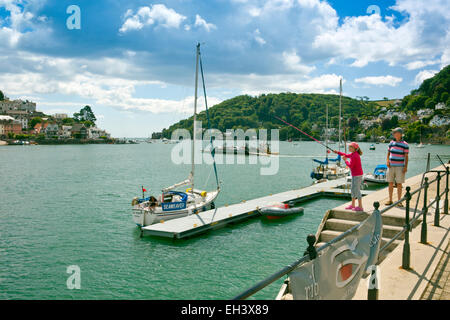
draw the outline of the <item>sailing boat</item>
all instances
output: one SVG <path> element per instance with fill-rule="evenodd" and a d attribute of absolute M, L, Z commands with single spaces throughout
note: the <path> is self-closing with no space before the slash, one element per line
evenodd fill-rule
<path fill-rule="evenodd" d="M 208 192 L 201 190 L 195 188 L 194 179 L 195 166 L 194 162 L 196 134 L 197 130 L 196 124 L 197 112 L 198 86 L 199 66 L 201 72 L 206 110 L 207 116 L 209 120 L 205 85 L 200 50 L 200 44 L 197 44 L 196 53 L 195 95 L 194 106 L 193 129 L 193 134 L 191 150 L 191 158 L 192 166 L 190 174 L 186 180 L 163 189 L 161 194 L 158 199 L 151 197 L 139 199 L 137 196 L 132 200 L 132 212 L 133 220 L 137 225 L 141 227 L 170 220 L 179 218 L 200 212 L 215 208 L 214 201 L 218 196 L 220 189 L 215 163 L 213 160 L 213 165 L 216 177 L 217 189 Z M 185 192 L 175 190 L 185 185 L 190 186 Z M 214 152 L 211 153 L 214 160 Z M 144 196 L 145 189 L 142 188 Z"/>
<path fill-rule="evenodd" d="M 314 162 L 319 163 L 319 166 L 313 169 L 311 173 L 311 178 L 320 181 L 324 179 L 330 180 L 334 180 L 348 176 L 350 170 L 345 166 L 341 166 L 341 156 L 339 155 L 334 159 L 329 159 L 327 150 L 325 162 L 317 159 L 313 159 Z M 341 117 L 342 109 L 342 78 L 340 81 L 340 92 L 339 115 L 339 150 L 341 149 L 342 143 L 341 127 L 342 115 Z M 328 120 L 328 104 L 326 107 L 326 128 L 325 145 L 328 150 L 329 135 Z"/>

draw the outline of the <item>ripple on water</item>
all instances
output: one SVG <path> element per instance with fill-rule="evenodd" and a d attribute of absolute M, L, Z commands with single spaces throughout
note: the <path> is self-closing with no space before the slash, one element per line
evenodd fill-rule
<path fill-rule="evenodd" d="M 132 197 L 140 194 L 140 186 L 145 185 L 153 195 L 163 187 L 186 178 L 190 166 L 175 166 L 170 163 L 171 146 L 161 144 L 122 146 L 43 146 L 28 148 L 8 148 L 2 153 L 1 170 L 10 174 L 2 176 L 0 187 L 0 257 L 0 299 L 227 299 L 300 257 L 306 247 L 306 234 L 315 232 L 325 211 L 340 204 L 341 200 L 320 200 L 306 203 L 304 215 L 284 221 L 269 222 L 256 218 L 191 239 L 176 241 L 151 238 L 140 238 L 138 229 L 132 223 L 129 210 Z M 219 165 L 218 170 L 223 181 L 222 192 L 217 202 L 219 206 L 304 186 L 310 185 L 309 173 L 313 165 L 310 158 L 280 158 L 280 169 L 276 177 L 259 175 L 260 166 L 236 165 Z M 296 147 L 286 143 L 281 145 L 281 152 L 298 156 L 323 154 L 323 149 L 316 144 L 306 143 Z M 66 286 L 67 275 L 66 268 L 70 265 L 80 265 L 82 290 L 68 290 Z M 409 176 L 419 173 L 424 168 L 427 150 L 414 149 L 411 155 Z M 384 145 L 379 145 L 376 152 L 363 157 L 363 165 L 368 172 L 385 159 Z M 258 298 L 274 298 L 282 279 L 254 297 Z M 209 167 L 199 166 L 197 181 L 205 181 L 210 171 Z M 448 147 L 433 147 L 432 153 L 448 154 Z"/>

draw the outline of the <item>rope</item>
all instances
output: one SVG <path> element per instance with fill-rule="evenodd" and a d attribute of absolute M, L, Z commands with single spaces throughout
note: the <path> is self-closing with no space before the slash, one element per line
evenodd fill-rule
<path fill-rule="evenodd" d="M 201 54 L 199 54 L 200 69 L 201 73 L 204 96 L 206 110 L 206 114 L 208 123 L 208 127 L 211 131 L 211 126 L 209 114 L 207 101 L 207 97 L 203 69 Z M 213 160 L 213 166 L 215 174 L 216 182 L 218 189 L 219 187 L 219 182 L 216 164 L 215 157 L 215 149 L 213 145 L 213 144 L 212 134 L 210 137 L 211 153 Z"/>

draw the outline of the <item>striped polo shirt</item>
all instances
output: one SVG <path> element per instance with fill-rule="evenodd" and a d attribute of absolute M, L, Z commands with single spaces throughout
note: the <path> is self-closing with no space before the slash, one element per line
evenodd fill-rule
<path fill-rule="evenodd" d="M 388 150 L 389 150 L 390 154 L 389 158 L 390 164 L 393 167 L 404 167 L 405 165 L 405 155 L 409 153 L 409 148 L 408 144 L 404 141 L 397 142 L 396 140 L 390 142 Z"/>

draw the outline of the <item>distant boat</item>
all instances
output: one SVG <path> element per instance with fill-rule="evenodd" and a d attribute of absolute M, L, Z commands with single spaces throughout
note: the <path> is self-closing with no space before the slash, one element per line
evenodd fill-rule
<path fill-rule="evenodd" d="M 425 146 L 424 147 L 423 143 L 419 143 L 416 147 L 417 148 L 424 148 Z"/>
<path fill-rule="evenodd" d="M 383 164 L 381 165 L 377 165 L 372 174 L 368 174 L 364 176 L 364 182 L 366 183 L 379 184 L 388 184 L 387 180 L 386 175 L 388 169 L 387 165 Z"/>
<path fill-rule="evenodd" d="M 334 180 L 345 177 L 350 173 L 350 169 L 341 163 L 341 155 L 334 159 L 329 159 L 327 151 L 325 160 L 312 159 L 312 160 L 320 165 L 314 168 L 310 175 L 311 178 L 319 181 L 324 180 Z M 328 127 L 328 105 L 326 105 L 326 116 L 325 137 L 324 141 L 327 148 L 330 141 L 328 135 L 329 132 Z M 342 79 L 340 84 L 341 90 L 341 96 L 342 94 Z M 341 139 L 339 142 L 342 143 Z M 341 111 L 341 104 L 340 109 Z"/>
<path fill-rule="evenodd" d="M 328 157 L 323 161 L 316 159 L 312 160 L 320 165 L 312 170 L 310 175 L 312 179 L 319 180 L 324 180 L 322 179 L 330 180 L 334 180 L 348 176 L 349 172 L 350 172 L 349 168 L 340 165 L 341 160 L 341 156 L 338 155 L 338 157 L 334 159 L 329 159 Z"/>
<path fill-rule="evenodd" d="M 374 150 L 376 150 L 376 148 L 374 144 L 371 144 L 370 148 L 369 149 L 373 151 Z"/>

